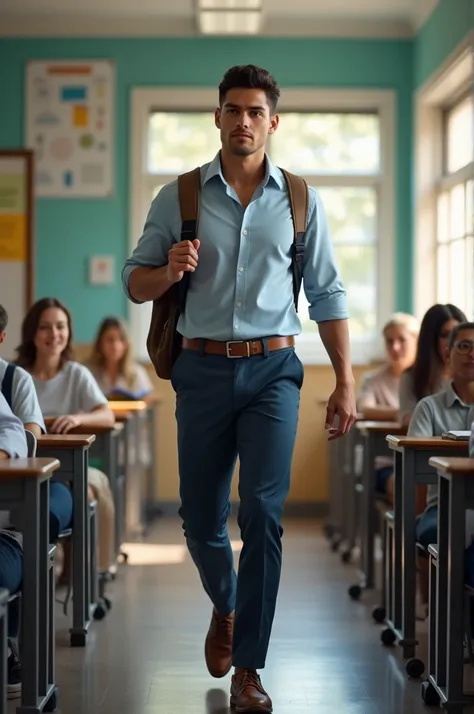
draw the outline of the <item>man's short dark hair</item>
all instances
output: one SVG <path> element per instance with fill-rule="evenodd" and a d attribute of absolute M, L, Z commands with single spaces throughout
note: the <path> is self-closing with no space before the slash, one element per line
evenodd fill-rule
<path fill-rule="evenodd" d="M 259 89 L 265 92 L 270 109 L 272 115 L 275 113 L 280 94 L 280 90 L 274 77 L 265 69 L 252 65 L 239 65 L 231 68 L 226 72 L 219 86 L 219 102 L 221 107 L 229 90 L 236 88 L 242 88 Z"/>
<path fill-rule="evenodd" d="M 8 314 L 5 308 L 1 305 L 0 306 L 0 332 L 4 332 L 7 326 L 8 322 Z"/>
<path fill-rule="evenodd" d="M 461 322 L 453 328 L 449 336 L 448 343 L 448 348 L 449 350 L 453 349 L 455 343 L 459 333 L 465 330 L 474 330 L 474 322 Z"/>

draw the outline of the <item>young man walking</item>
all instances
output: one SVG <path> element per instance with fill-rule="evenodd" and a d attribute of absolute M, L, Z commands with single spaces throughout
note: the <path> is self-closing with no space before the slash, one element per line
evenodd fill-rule
<path fill-rule="evenodd" d="M 265 153 L 267 138 L 277 130 L 279 119 L 276 109 L 280 92 L 274 79 L 266 70 L 250 65 L 230 68 L 219 85 L 219 105 L 215 113 L 215 125 L 220 131 L 222 150 L 209 164 L 202 166 L 198 240 L 180 241 L 181 223 L 177 182 L 165 186 L 153 202 L 140 241 L 122 272 L 125 292 L 133 302 L 151 301 L 161 296 L 188 271 L 191 275 L 185 309 L 177 325 L 183 346 L 172 372 L 172 385 L 176 390 L 181 511 L 188 548 L 214 607 L 205 646 L 206 663 L 212 676 L 224 677 L 234 665 L 230 701 L 238 713 L 272 712 L 272 703 L 257 674 L 265 665 L 280 579 L 282 551 L 282 510 L 288 490 L 304 369 L 294 350 L 295 337 L 301 330 L 293 299 L 292 264 L 293 226 L 289 196 L 284 176 Z M 320 334 L 335 370 L 336 387 L 328 402 L 326 425 L 332 439 L 347 432 L 355 419 L 354 385 L 350 362 L 346 299 L 334 260 L 324 209 L 315 191 L 309 188 L 309 205 L 305 239 L 303 282 L 312 320 L 318 322 Z M 234 570 L 233 557 L 227 530 L 231 481 L 237 456 L 240 460 L 238 519 L 243 545 L 237 576 Z"/>

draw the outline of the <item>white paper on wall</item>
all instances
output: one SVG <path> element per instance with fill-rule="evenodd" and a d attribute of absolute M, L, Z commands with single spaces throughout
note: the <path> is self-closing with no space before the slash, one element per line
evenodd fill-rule
<path fill-rule="evenodd" d="M 35 194 L 40 197 L 107 197 L 113 193 L 114 119 L 114 87 L 115 67 L 110 61 L 63 61 L 32 61 L 28 63 L 26 73 L 26 145 L 35 151 Z"/>

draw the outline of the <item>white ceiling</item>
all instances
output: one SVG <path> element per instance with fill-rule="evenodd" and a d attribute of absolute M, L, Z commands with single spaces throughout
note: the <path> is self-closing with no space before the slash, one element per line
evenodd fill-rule
<path fill-rule="evenodd" d="M 92 36 L 137 35 L 157 36 L 170 35 L 190 35 L 198 33 L 195 18 L 197 0 L 79 0 L 0 0 L 0 36 L 37 35 Z M 264 13 L 261 34 L 268 35 L 345 36 L 408 36 L 414 33 L 434 9 L 439 0 L 263 0 Z"/>

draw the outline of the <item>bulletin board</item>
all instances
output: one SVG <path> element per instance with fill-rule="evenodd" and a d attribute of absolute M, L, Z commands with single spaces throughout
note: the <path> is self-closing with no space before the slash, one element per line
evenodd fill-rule
<path fill-rule="evenodd" d="M 21 324 L 25 314 L 32 303 L 34 294 L 33 269 L 33 152 L 26 150 L 0 150 L 0 302 L 6 309 L 9 315 L 9 323 L 7 329 L 8 338 L 1 352 L 2 357 L 9 359 L 13 357 L 15 348 L 20 342 Z"/>
<path fill-rule="evenodd" d="M 27 64 L 26 75 L 26 143 L 35 153 L 35 194 L 39 197 L 107 197 L 113 194 L 114 104 L 114 87 L 115 69 L 113 63 L 106 61 L 32 61 Z"/>

